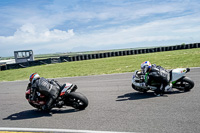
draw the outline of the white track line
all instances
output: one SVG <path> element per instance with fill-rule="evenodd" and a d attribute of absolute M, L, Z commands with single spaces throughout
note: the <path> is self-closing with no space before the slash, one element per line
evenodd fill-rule
<path fill-rule="evenodd" d="M 16 131 L 20 132 L 18 131 L 23 132 L 60 132 L 64 133 L 62 132 L 71 133 L 137 133 L 135 132 L 125 132 L 109 131 L 98 131 L 86 130 L 82 130 L 66 129 L 55 129 L 39 128 L 12 128 L 4 127 L 0 127 L 0 131 Z"/>

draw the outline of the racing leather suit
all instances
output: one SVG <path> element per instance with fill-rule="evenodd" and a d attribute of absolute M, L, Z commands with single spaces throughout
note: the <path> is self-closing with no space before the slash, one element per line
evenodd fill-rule
<path fill-rule="evenodd" d="M 148 85 L 156 86 L 157 88 L 158 89 L 154 90 L 156 94 L 160 94 L 162 95 L 164 93 L 165 87 L 169 84 L 170 80 L 170 76 L 169 72 L 162 67 L 161 66 L 157 66 L 154 64 L 153 64 L 150 70 L 150 71 L 145 74 L 145 84 Z"/>
<path fill-rule="evenodd" d="M 34 96 L 36 91 L 37 91 L 46 96 L 47 97 L 47 101 L 45 105 L 44 105 L 42 109 L 44 110 L 48 110 L 51 109 L 53 103 L 56 98 L 58 97 L 59 93 L 59 86 L 53 81 L 55 80 L 50 81 L 42 77 L 43 78 L 36 79 L 34 83 L 32 84 L 32 88 L 34 93 L 33 94 L 33 99 L 36 97 Z"/>

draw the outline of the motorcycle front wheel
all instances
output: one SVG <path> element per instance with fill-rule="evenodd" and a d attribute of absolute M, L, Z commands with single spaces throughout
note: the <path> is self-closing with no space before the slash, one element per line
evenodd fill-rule
<path fill-rule="evenodd" d="M 173 83 L 173 88 L 175 88 L 182 91 L 186 92 L 191 90 L 194 86 L 194 82 L 188 77 L 186 77 L 179 79 L 174 85 Z"/>
<path fill-rule="evenodd" d="M 70 106 L 76 109 L 83 110 L 88 106 L 88 100 L 82 93 L 76 92 L 73 92 L 69 93 L 65 101 L 65 104 L 68 106 Z"/>
<path fill-rule="evenodd" d="M 36 105 L 30 102 L 28 103 L 33 107 L 37 109 L 41 109 L 41 106 L 40 105 Z"/>
<path fill-rule="evenodd" d="M 132 82 L 132 88 L 137 91 L 144 93 L 145 93 L 149 90 L 147 90 L 140 88 L 136 87 Z"/>

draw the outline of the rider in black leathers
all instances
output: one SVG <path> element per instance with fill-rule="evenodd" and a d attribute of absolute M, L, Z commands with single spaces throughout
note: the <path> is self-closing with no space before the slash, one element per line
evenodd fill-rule
<path fill-rule="evenodd" d="M 31 92 L 32 90 L 33 94 L 29 99 L 34 101 L 35 99 L 36 91 L 37 91 L 46 96 L 47 98 L 46 104 L 43 107 L 42 105 L 42 110 L 49 110 L 53 107 L 53 103 L 58 96 L 59 94 L 59 87 L 60 89 L 59 85 L 61 85 L 57 82 L 53 80 L 49 81 L 49 80 L 42 77 L 40 79 L 40 76 L 36 73 L 34 73 L 30 75 L 30 80 L 29 87 L 31 87 Z"/>
<path fill-rule="evenodd" d="M 153 91 L 156 93 L 153 93 L 157 96 L 163 95 L 163 94 L 165 90 L 169 90 L 171 87 L 169 85 L 170 80 L 170 76 L 169 72 L 162 67 L 160 66 L 156 66 L 155 64 L 151 65 L 152 64 L 148 61 L 146 61 L 141 64 L 141 68 L 143 72 L 145 75 L 145 82 L 146 86 L 151 85 L 154 83 L 159 83 L 156 90 Z"/>

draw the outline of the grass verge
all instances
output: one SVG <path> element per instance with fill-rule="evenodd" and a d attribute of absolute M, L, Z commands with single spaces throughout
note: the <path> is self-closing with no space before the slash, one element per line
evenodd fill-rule
<path fill-rule="evenodd" d="M 140 64 L 145 61 L 149 61 L 153 64 L 161 65 L 162 66 L 167 69 L 181 68 L 188 67 L 200 67 L 200 48 L 197 48 L 193 49 L 182 50 L 162 52 L 143 54 L 124 56 L 122 56 L 107 58 L 79 61 L 73 62 L 69 62 L 54 64 L 37 66 L 33 67 L 18 69 L 8 70 L 4 71 L 0 71 L 0 81 L 7 81 L 24 80 L 28 80 L 31 73 L 36 72 L 42 77 L 49 78 L 65 77 L 82 76 L 94 75 L 107 74 L 117 73 L 132 72 L 137 69 L 140 69 Z"/>

